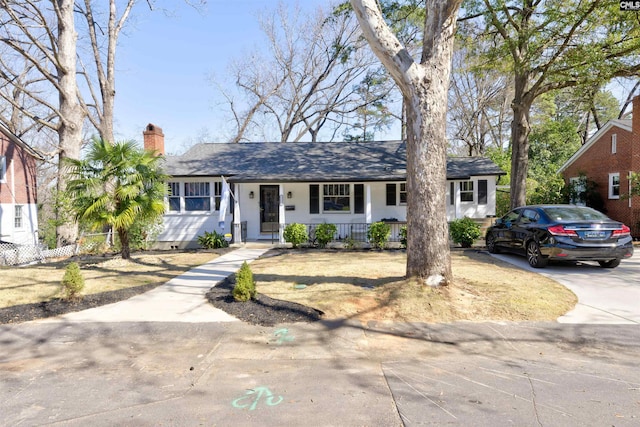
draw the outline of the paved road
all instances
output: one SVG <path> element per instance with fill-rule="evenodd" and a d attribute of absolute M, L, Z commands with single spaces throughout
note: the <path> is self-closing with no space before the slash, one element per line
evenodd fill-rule
<path fill-rule="evenodd" d="M 601 268 L 597 263 L 551 264 L 543 269 L 535 269 L 529 266 L 524 257 L 510 254 L 501 254 L 493 256 L 524 269 L 545 275 L 564 285 L 577 295 L 579 301 L 575 309 L 558 319 L 562 323 L 591 324 L 640 324 L 640 249 L 636 249 L 634 256 L 629 259 L 623 260 L 619 267 L 612 269 Z"/>
<path fill-rule="evenodd" d="M 301 426 L 504 426 L 637 426 L 640 422 L 640 327 L 623 325 L 564 325 L 556 323 L 459 323 L 443 325 L 409 324 L 361 324 L 346 322 L 281 325 L 275 328 L 256 327 L 240 322 L 209 323 L 159 322 L 133 323 L 32 323 L 0 326 L 0 426 Z"/>

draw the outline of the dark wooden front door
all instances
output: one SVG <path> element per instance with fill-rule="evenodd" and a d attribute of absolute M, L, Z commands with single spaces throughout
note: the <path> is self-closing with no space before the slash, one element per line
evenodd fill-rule
<path fill-rule="evenodd" d="M 278 232 L 279 228 L 279 186 L 275 185 L 260 185 L 260 233 Z"/>

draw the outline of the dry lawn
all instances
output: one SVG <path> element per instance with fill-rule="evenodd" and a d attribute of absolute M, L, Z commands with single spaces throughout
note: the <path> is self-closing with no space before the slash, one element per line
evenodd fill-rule
<path fill-rule="evenodd" d="M 84 256 L 74 260 L 78 262 L 85 282 L 84 295 L 157 283 L 159 285 L 192 268 L 205 263 L 219 256 L 215 253 L 202 251 L 181 253 L 165 252 L 133 254 L 130 260 L 126 261 L 119 257 Z M 71 260 L 20 267 L 0 267 L 0 308 L 22 304 L 35 303 L 63 296 L 61 285 L 66 266 Z"/>
<path fill-rule="evenodd" d="M 431 288 L 404 279 L 406 256 L 402 251 L 375 252 L 371 251 L 350 252 L 309 250 L 298 252 L 281 252 L 272 257 L 258 260 L 251 264 L 258 291 L 273 298 L 288 300 L 313 307 L 324 312 L 326 318 L 354 318 L 362 321 L 375 320 L 433 322 L 500 320 L 523 321 L 553 321 L 574 307 L 578 299 L 573 293 L 558 283 L 543 276 L 518 269 L 475 250 L 452 250 L 452 265 L 455 283 L 445 287 Z"/>

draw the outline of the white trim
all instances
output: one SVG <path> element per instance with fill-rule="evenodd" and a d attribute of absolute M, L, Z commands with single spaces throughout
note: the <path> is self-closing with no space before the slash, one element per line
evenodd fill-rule
<path fill-rule="evenodd" d="M 610 120 L 600 129 L 592 136 L 588 139 L 582 147 L 575 153 L 558 169 L 558 173 L 562 173 L 586 151 L 607 132 L 614 127 L 620 128 L 629 132 L 632 132 L 631 120 Z"/>

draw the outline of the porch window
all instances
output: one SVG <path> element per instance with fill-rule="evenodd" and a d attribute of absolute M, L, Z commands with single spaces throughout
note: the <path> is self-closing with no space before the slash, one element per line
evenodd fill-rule
<path fill-rule="evenodd" d="M 351 208 L 350 184 L 323 184 L 323 212 L 350 212 Z"/>
<path fill-rule="evenodd" d="M 364 184 L 354 184 L 354 214 L 361 214 L 365 213 L 365 203 L 364 188 Z"/>
<path fill-rule="evenodd" d="M 184 184 L 185 200 L 185 211 L 211 211 L 210 188 L 210 184 L 207 182 L 188 182 Z"/>
<path fill-rule="evenodd" d="M 319 214 L 320 212 L 319 206 L 320 202 L 319 189 L 319 184 L 310 184 L 309 189 L 309 194 L 310 214 Z"/>
<path fill-rule="evenodd" d="M 15 205 L 14 228 L 18 229 L 23 227 L 23 206 L 19 205 Z"/>
<path fill-rule="evenodd" d="M 168 192 L 169 211 L 180 211 L 180 182 L 168 182 Z"/>
<path fill-rule="evenodd" d="M 386 184 L 386 205 L 389 206 L 395 206 L 396 204 L 396 184 L 394 183 L 390 183 Z"/>
<path fill-rule="evenodd" d="M 474 185 L 473 181 L 462 181 L 464 182 L 460 182 L 460 200 L 463 202 L 473 202 L 474 198 L 473 196 L 474 194 Z"/>
<path fill-rule="evenodd" d="M 400 205 L 406 205 L 407 203 L 407 190 L 406 183 L 400 183 L 399 186 L 399 199 Z"/>
<path fill-rule="evenodd" d="M 221 199 L 222 193 L 222 182 L 214 182 L 214 198 L 215 210 L 218 211 L 220 210 Z"/>
<path fill-rule="evenodd" d="M 6 182 L 6 157 L 4 156 L 0 156 L 0 182 Z"/>
<path fill-rule="evenodd" d="M 620 195 L 620 177 L 619 173 L 610 173 L 609 176 L 609 199 L 619 199 Z"/>
<path fill-rule="evenodd" d="M 455 185 L 452 181 L 450 184 L 449 193 L 449 204 L 453 206 L 455 203 Z"/>

